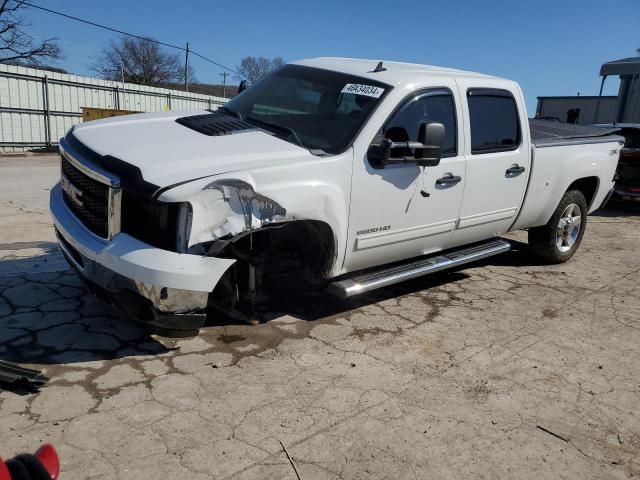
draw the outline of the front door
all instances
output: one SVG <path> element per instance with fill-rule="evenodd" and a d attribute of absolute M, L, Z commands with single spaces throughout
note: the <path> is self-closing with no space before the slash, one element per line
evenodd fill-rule
<path fill-rule="evenodd" d="M 407 98 L 389 118 L 377 136 L 397 141 L 416 141 L 421 122 L 439 122 L 445 125 L 445 139 L 443 147 L 443 156 L 438 166 L 423 168 L 411 163 L 398 165 L 377 166 L 367 158 L 366 151 L 355 151 L 350 218 L 345 270 L 350 271 L 430 253 L 446 248 L 457 222 L 465 180 L 465 158 L 461 155 L 458 141 L 462 136 L 462 130 L 457 121 L 457 113 L 460 107 L 456 97 L 449 88 L 433 88 L 420 91 Z M 394 156 L 403 154 L 394 150 Z"/>

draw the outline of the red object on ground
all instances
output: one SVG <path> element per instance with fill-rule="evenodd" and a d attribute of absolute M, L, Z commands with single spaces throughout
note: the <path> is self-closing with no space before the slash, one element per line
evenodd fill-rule
<path fill-rule="evenodd" d="M 11 476 L 10 473 L 1 457 L 0 458 L 0 480 L 11 480 Z"/>
<path fill-rule="evenodd" d="M 35 455 L 19 455 L 14 459 L 8 462 L 14 462 L 12 469 L 16 475 L 15 467 L 22 464 L 22 473 L 19 474 L 20 479 L 27 478 L 32 478 L 32 475 L 36 475 L 39 480 L 46 473 L 41 469 L 43 468 L 52 480 L 58 480 L 60 471 L 60 462 L 55 448 L 49 444 L 45 444 L 39 448 Z M 0 480 L 12 480 L 11 472 L 4 461 L 0 457 Z M 37 467 L 34 472 L 32 461 Z M 37 466 L 38 462 L 42 466 Z M 27 468 L 24 470 L 25 464 Z"/>
<path fill-rule="evenodd" d="M 59 458 L 55 449 L 51 444 L 43 444 L 38 450 L 35 455 L 45 468 L 51 477 L 52 480 L 57 480 L 59 476 L 60 470 L 60 465 Z"/>
<path fill-rule="evenodd" d="M 9 470 L 2 459 L 2 457 L 0 457 L 0 480 L 11 480 L 11 475 L 9 472 Z"/>

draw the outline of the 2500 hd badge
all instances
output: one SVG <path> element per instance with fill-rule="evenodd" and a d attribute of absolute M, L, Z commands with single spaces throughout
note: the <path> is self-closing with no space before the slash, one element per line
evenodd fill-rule
<path fill-rule="evenodd" d="M 391 225 L 385 225 L 387 226 L 382 226 L 363 230 L 357 231 L 357 235 L 362 235 L 371 233 L 375 233 L 377 232 L 390 230 Z"/>

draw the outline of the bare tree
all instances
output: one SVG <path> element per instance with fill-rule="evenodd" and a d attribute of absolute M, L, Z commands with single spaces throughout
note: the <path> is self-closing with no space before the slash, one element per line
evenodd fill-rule
<path fill-rule="evenodd" d="M 285 64 L 283 57 L 277 57 L 270 59 L 263 57 L 253 57 L 249 56 L 242 59 L 240 65 L 238 65 L 236 69 L 241 75 L 235 76 L 239 80 L 246 78 L 251 83 L 253 83 L 263 76 Z"/>
<path fill-rule="evenodd" d="M 41 65 L 45 62 L 60 59 L 62 54 L 55 38 L 51 38 L 36 42 L 33 37 L 24 30 L 31 25 L 20 15 L 22 9 L 27 7 L 19 0 L 0 0 L 0 63 L 21 62 L 35 66 Z"/>
<path fill-rule="evenodd" d="M 90 68 L 103 78 L 111 80 L 124 80 L 128 82 L 149 85 L 166 85 L 172 83 L 180 83 L 184 81 L 184 60 L 181 55 L 167 52 L 151 39 L 138 39 L 124 36 L 115 41 L 111 41 L 103 50 L 101 54 Z M 189 66 L 189 82 L 196 81 L 193 69 Z"/>

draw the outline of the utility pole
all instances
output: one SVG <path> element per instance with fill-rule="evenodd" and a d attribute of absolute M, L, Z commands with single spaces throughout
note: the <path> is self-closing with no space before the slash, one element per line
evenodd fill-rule
<path fill-rule="evenodd" d="M 121 104 L 123 105 L 118 108 L 125 109 L 125 85 L 124 66 L 124 62 L 120 65 L 122 84 L 122 102 L 119 101 L 119 103 L 123 103 Z"/>
<path fill-rule="evenodd" d="M 187 41 L 186 45 L 185 56 L 184 78 L 184 84 L 185 92 L 188 92 L 188 68 L 189 48 L 189 44 Z"/>
<path fill-rule="evenodd" d="M 226 79 L 229 74 L 228 72 L 224 72 L 220 74 L 219 75 L 223 77 L 223 98 L 226 98 Z"/>

